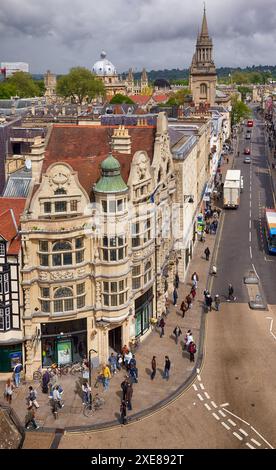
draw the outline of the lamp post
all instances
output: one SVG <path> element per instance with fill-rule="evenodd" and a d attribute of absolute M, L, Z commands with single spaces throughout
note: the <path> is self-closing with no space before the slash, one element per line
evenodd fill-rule
<path fill-rule="evenodd" d="M 92 378 L 92 374 L 91 359 L 91 352 L 93 352 L 97 353 L 97 351 L 93 349 L 90 349 L 88 354 L 89 366 L 89 385 L 91 388 Z"/>

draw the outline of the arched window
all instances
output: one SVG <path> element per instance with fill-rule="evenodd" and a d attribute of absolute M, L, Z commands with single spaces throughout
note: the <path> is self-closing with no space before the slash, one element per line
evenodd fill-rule
<path fill-rule="evenodd" d="M 200 84 L 200 93 L 201 97 L 206 98 L 207 98 L 207 85 L 205 83 L 201 83 L 203 84 Z"/>
<path fill-rule="evenodd" d="M 53 251 L 56 252 L 62 252 L 60 253 L 56 253 L 52 255 L 52 264 L 53 266 L 72 265 L 72 247 L 70 242 L 66 241 L 57 241 L 53 246 Z"/>
<path fill-rule="evenodd" d="M 66 287 L 62 287 L 64 288 L 59 288 L 55 291 L 54 296 L 54 312 L 57 313 L 71 311 L 73 310 L 73 293 L 71 289 Z"/>
<path fill-rule="evenodd" d="M 56 195 L 67 194 L 66 190 L 63 188 L 59 188 L 53 193 Z"/>
<path fill-rule="evenodd" d="M 149 261 L 145 264 L 144 273 L 144 284 L 146 284 L 151 281 L 152 275 L 152 266 L 150 261 Z"/>

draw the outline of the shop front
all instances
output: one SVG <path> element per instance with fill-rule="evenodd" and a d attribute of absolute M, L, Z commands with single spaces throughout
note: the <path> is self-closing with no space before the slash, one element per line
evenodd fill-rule
<path fill-rule="evenodd" d="M 150 320 L 153 314 L 153 288 L 151 288 L 141 296 L 135 301 L 135 337 L 143 336 L 148 330 L 150 326 Z"/>
<path fill-rule="evenodd" d="M 22 342 L 17 343 L 19 344 L 10 344 L 0 345 L 0 373 L 4 373 L 13 371 L 14 366 L 19 362 L 23 363 L 22 352 Z"/>
<path fill-rule="evenodd" d="M 69 364 L 73 362 L 80 361 L 85 357 L 87 357 L 87 323 L 86 319 L 77 320 L 64 322 L 57 322 L 41 324 L 41 343 L 42 363 L 42 367 L 46 367 L 50 366 L 54 363 L 57 363 L 58 365 Z"/>

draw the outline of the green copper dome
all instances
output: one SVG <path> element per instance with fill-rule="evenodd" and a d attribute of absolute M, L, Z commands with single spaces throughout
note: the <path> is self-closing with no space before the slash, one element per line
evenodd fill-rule
<path fill-rule="evenodd" d="M 107 158 L 101 163 L 102 176 L 96 184 L 94 190 L 97 192 L 108 193 L 112 193 L 117 192 L 126 191 L 128 188 L 123 179 L 120 172 L 120 165 L 119 161 L 110 154 L 109 154 Z"/>

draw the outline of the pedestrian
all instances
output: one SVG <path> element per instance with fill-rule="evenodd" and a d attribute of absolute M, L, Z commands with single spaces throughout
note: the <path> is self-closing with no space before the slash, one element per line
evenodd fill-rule
<path fill-rule="evenodd" d="M 127 424 L 127 405 L 125 400 L 123 400 L 121 401 L 120 410 L 121 422 L 123 425 Z"/>
<path fill-rule="evenodd" d="M 156 361 L 156 356 L 153 356 L 151 363 L 152 372 L 151 375 L 151 380 L 153 380 L 156 374 L 156 370 L 157 366 Z"/>
<path fill-rule="evenodd" d="M 165 356 L 165 362 L 163 378 L 168 380 L 169 378 L 169 373 L 171 365 L 171 363 L 168 356 Z"/>
<path fill-rule="evenodd" d="M 110 371 L 112 375 L 116 374 L 117 368 L 117 359 L 113 352 L 112 352 L 109 358 Z"/>
<path fill-rule="evenodd" d="M 123 357 L 121 353 L 117 353 L 117 355 L 116 359 L 117 363 L 116 366 L 119 371 L 120 371 L 123 365 Z"/>
<path fill-rule="evenodd" d="M 174 285 L 177 290 L 179 286 L 179 276 L 177 272 L 176 271 Z"/>
<path fill-rule="evenodd" d="M 206 302 L 206 297 L 209 293 L 208 289 L 205 289 L 203 293 L 204 295 L 205 300 Z"/>
<path fill-rule="evenodd" d="M 194 355 L 196 352 L 196 346 L 194 342 L 192 340 L 189 344 L 188 349 L 189 354 L 190 352 L 190 362 L 194 362 Z"/>
<path fill-rule="evenodd" d="M 209 307 L 210 312 L 212 309 L 212 304 L 213 300 L 210 294 L 207 294 L 206 299 L 207 310 Z"/>
<path fill-rule="evenodd" d="M 12 382 L 10 378 L 8 378 L 6 383 L 5 388 L 4 394 L 7 401 L 10 406 L 12 402 L 12 397 L 14 389 L 14 384 L 13 386 Z"/>
<path fill-rule="evenodd" d="M 107 391 L 109 387 L 109 384 L 111 376 L 110 370 L 107 364 L 104 364 L 103 367 L 102 371 L 103 377 L 103 383 L 104 391 Z"/>
<path fill-rule="evenodd" d="M 219 311 L 220 299 L 219 295 L 217 293 L 214 298 L 215 305 L 216 309 L 216 311 Z"/>
<path fill-rule="evenodd" d="M 35 409 L 32 405 L 28 407 L 28 410 L 25 419 L 25 428 L 28 429 L 29 429 L 30 425 L 29 427 L 30 423 L 31 423 L 34 428 L 35 429 L 39 429 L 39 427 L 36 422 L 35 419 Z"/>
<path fill-rule="evenodd" d="M 164 332 L 165 322 L 163 318 L 161 318 L 159 322 L 159 326 L 161 329 L 160 333 L 160 337 L 161 339 L 163 335 L 164 337 Z"/>
<path fill-rule="evenodd" d="M 212 275 L 216 276 L 217 274 L 217 268 L 214 264 L 212 267 L 211 274 Z"/>
<path fill-rule="evenodd" d="M 192 306 L 192 299 L 189 293 L 186 297 L 186 300 L 188 307 L 189 310 Z"/>
<path fill-rule="evenodd" d="M 137 367 L 132 364 L 130 364 L 129 371 L 129 375 L 131 379 L 132 383 L 138 383 L 138 371 Z"/>
<path fill-rule="evenodd" d="M 228 287 L 228 297 L 227 301 L 234 300 L 235 302 L 236 298 L 235 296 L 234 298 L 234 289 L 232 284 L 230 283 Z"/>
<path fill-rule="evenodd" d="M 192 283 L 195 288 L 196 289 L 198 285 L 199 279 L 199 277 L 197 273 L 195 271 L 192 275 L 191 279 L 192 281 Z"/>
<path fill-rule="evenodd" d="M 23 366 L 20 361 L 18 361 L 13 370 L 15 385 L 18 388 L 20 384 L 20 374 L 23 369 Z"/>
<path fill-rule="evenodd" d="M 44 393 L 48 394 L 48 391 L 50 379 L 50 374 L 48 370 L 46 370 L 43 375 L 42 378 L 42 393 Z"/>
<path fill-rule="evenodd" d="M 173 333 L 175 336 L 175 341 L 177 345 L 178 343 L 179 336 L 183 333 L 182 332 L 179 326 L 177 325 L 174 330 Z"/>
<path fill-rule="evenodd" d="M 64 406 L 65 405 L 61 402 L 62 396 L 61 398 L 61 393 L 59 387 L 59 385 L 54 386 L 53 395 L 54 409 L 58 410 L 57 409 L 57 405 L 59 408 L 63 408 Z"/>
<path fill-rule="evenodd" d="M 180 309 L 182 312 L 182 318 L 186 317 L 185 316 L 185 314 L 188 309 L 188 307 L 184 300 L 183 300 L 181 304 Z"/>
<path fill-rule="evenodd" d="M 30 407 L 33 405 L 37 408 L 39 408 L 39 405 L 37 401 L 37 394 L 36 390 L 34 390 L 32 386 L 29 386 L 29 394 L 27 398 L 29 408 Z"/>
<path fill-rule="evenodd" d="M 123 395 L 122 397 L 122 401 L 126 401 L 126 394 L 129 381 L 129 377 L 127 376 L 125 376 L 125 378 L 123 382 L 121 383 L 121 387 Z"/>
<path fill-rule="evenodd" d="M 128 410 L 132 410 L 132 403 L 133 387 L 132 385 L 129 381 L 127 386 L 126 393 L 126 399 Z"/>
<path fill-rule="evenodd" d="M 177 301 L 178 295 L 176 287 L 175 286 L 173 293 L 173 305 L 176 306 L 177 306 Z"/>
<path fill-rule="evenodd" d="M 186 334 L 185 337 L 183 349 L 184 350 L 188 349 L 189 344 L 193 341 L 193 338 L 192 331 L 189 329 Z"/>
<path fill-rule="evenodd" d="M 87 381 L 85 381 L 82 386 L 82 391 L 83 405 L 88 404 L 90 404 L 92 401 L 91 391 L 91 387 L 89 385 Z"/>
<path fill-rule="evenodd" d="M 194 286 L 193 285 L 190 292 L 190 296 L 191 294 L 194 301 L 196 294 L 196 290 Z"/>
<path fill-rule="evenodd" d="M 204 251 L 206 258 L 207 262 L 209 260 L 210 252 L 209 248 L 207 246 L 206 249 Z"/>
<path fill-rule="evenodd" d="M 129 368 L 129 364 L 132 358 L 132 352 L 130 351 L 127 352 L 129 353 L 125 353 L 124 358 L 124 364 L 127 369 Z"/>

